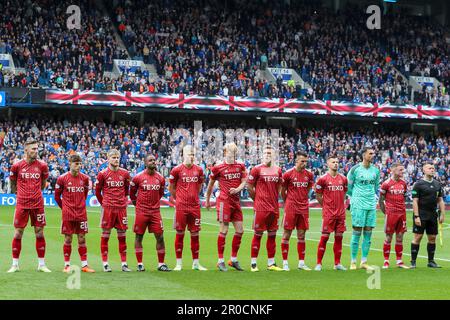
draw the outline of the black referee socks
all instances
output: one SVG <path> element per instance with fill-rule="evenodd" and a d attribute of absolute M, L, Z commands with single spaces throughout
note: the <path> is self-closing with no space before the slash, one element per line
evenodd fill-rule
<path fill-rule="evenodd" d="M 436 245 L 434 242 L 433 244 L 429 243 L 427 245 L 428 256 L 428 260 L 429 262 L 434 261 L 434 257 L 436 246 Z"/>
<path fill-rule="evenodd" d="M 411 259 L 412 261 L 416 261 L 417 256 L 419 251 L 420 246 L 419 244 L 415 244 L 411 243 Z"/>

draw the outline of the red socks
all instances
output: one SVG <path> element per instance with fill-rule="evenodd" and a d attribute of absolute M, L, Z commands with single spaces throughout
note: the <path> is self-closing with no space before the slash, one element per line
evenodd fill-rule
<path fill-rule="evenodd" d="M 191 233 L 191 246 L 192 258 L 194 259 L 198 259 L 199 255 L 199 236 L 198 232 L 194 232 L 196 233 Z"/>
<path fill-rule="evenodd" d="M 287 239 L 282 239 L 281 243 L 281 247 L 282 255 L 283 260 L 288 260 L 289 244 L 289 240 Z"/>
<path fill-rule="evenodd" d="M 119 251 L 122 264 L 123 263 L 125 263 L 127 259 L 126 260 L 127 251 L 126 236 L 125 232 L 120 232 L 118 233 Z"/>
<path fill-rule="evenodd" d="M 143 260 L 143 247 L 139 245 L 140 246 L 136 245 L 135 248 L 135 252 L 136 258 L 138 263 L 141 264 Z"/>
<path fill-rule="evenodd" d="M 21 246 L 22 240 L 21 238 L 13 238 L 12 245 L 12 257 L 15 259 L 19 259 L 20 254 L 21 250 Z"/>
<path fill-rule="evenodd" d="M 260 247 L 261 242 L 262 234 L 259 234 L 255 233 L 252 240 L 251 257 L 253 258 L 257 258 L 259 253 Z"/>
<path fill-rule="evenodd" d="M 81 261 L 84 262 L 82 261 L 87 261 L 87 249 L 86 244 L 79 244 L 78 247 L 78 251 L 80 258 Z"/>
<path fill-rule="evenodd" d="M 299 260 L 304 260 L 305 254 L 305 242 L 304 238 L 303 240 L 298 239 L 297 244 L 297 248 Z"/>
<path fill-rule="evenodd" d="M 175 245 L 176 257 L 177 259 L 181 259 L 182 257 L 183 248 L 184 238 L 184 232 L 177 232 L 175 239 Z"/>
<path fill-rule="evenodd" d="M 63 248 L 64 258 L 64 262 L 68 263 L 70 260 L 71 255 L 72 247 L 71 243 L 68 243 L 64 242 Z"/>
<path fill-rule="evenodd" d="M 46 242 L 44 236 L 40 237 L 37 237 L 36 240 L 36 250 L 38 258 L 44 258 L 45 256 Z"/>
<path fill-rule="evenodd" d="M 395 246 L 396 258 L 398 261 L 402 260 L 403 248 L 403 243 L 401 242 L 396 242 Z"/>
<path fill-rule="evenodd" d="M 268 232 L 268 235 L 266 245 L 268 257 L 268 259 L 272 259 L 275 257 L 276 249 L 276 231 L 272 232 Z"/>
<path fill-rule="evenodd" d="M 327 234 L 322 234 L 318 247 L 317 256 L 317 264 L 322 264 L 322 260 L 325 252 L 326 250 L 327 241 L 329 240 L 329 235 Z"/>
<path fill-rule="evenodd" d="M 236 258 L 240 247 L 241 241 L 243 234 L 244 233 L 240 233 L 236 232 L 234 235 L 232 242 L 232 250 L 231 257 Z"/>
<path fill-rule="evenodd" d="M 218 238 L 217 241 L 218 255 L 219 259 L 223 259 L 223 255 L 225 247 L 226 239 L 226 233 L 219 232 Z"/>
<path fill-rule="evenodd" d="M 102 260 L 103 262 L 107 262 L 108 260 L 108 244 L 110 236 L 110 233 L 108 232 L 102 232 L 101 241 L 101 250 Z"/>
<path fill-rule="evenodd" d="M 340 264 L 342 249 L 343 235 L 338 235 L 340 236 L 335 235 L 335 240 L 333 248 L 334 253 L 335 265 L 336 265 Z"/>
<path fill-rule="evenodd" d="M 385 260 L 389 260 L 390 253 L 391 247 L 391 243 L 390 243 L 385 240 L 384 243 L 383 248 L 383 252 L 384 258 Z"/>

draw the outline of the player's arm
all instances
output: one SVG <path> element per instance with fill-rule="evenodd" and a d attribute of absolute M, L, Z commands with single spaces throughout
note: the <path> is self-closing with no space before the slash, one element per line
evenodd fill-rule
<path fill-rule="evenodd" d="M 321 178 L 318 180 L 315 187 L 316 199 L 321 206 L 323 206 L 323 182 Z"/>
<path fill-rule="evenodd" d="M 89 192 L 89 188 L 90 178 L 88 177 L 86 177 L 84 184 L 84 197 L 86 200 Z"/>
<path fill-rule="evenodd" d="M 137 194 L 139 186 L 139 184 L 136 178 L 137 177 L 134 177 L 130 184 L 130 198 L 132 202 L 133 205 L 136 206 Z"/>
<path fill-rule="evenodd" d="M 380 189 L 379 206 L 381 211 L 385 214 L 385 196 L 388 188 L 386 183 L 383 183 Z"/>
<path fill-rule="evenodd" d="M 95 194 L 97 199 L 100 204 L 101 206 L 103 202 L 102 189 L 103 191 L 104 181 L 103 174 L 100 172 L 97 177 L 97 182 L 95 186 Z"/>
<path fill-rule="evenodd" d="M 205 205 L 208 210 L 209 210 L 210 206 L 210 198 L 213 190 L 214 184 L 216 180 L 214 180 L 212 176 L 211 174 L 207 189 L 206 196 L 206 201 Z"/>
<path fill-rule="evenodd" d="M 44 190 L 47 184 L 47 180 L 49 176 L 49 169 L 47 165 L 45 164 L 42 169 L 41 186 L 41 190 Z"/>
<path fill-rule="evenodd" d="M 257 168 L 256 167 L 252 169 L 249 175 L 246 185 L 247 189 L 252 200 L 255 200 L 255 187 L 257 179 L 257 178 L 259 175 Z"/>
<path fill-rule="evenodd" d="M 419 213 L 419 202 L 418 204 L 419 196 L 419 188 L 417 183 L 415 183 L 413 187 L 412 193 L 413 203 L 414 225 L 415 223 L 417 226 L 421 226 L 421 223 Z"/>
<path fill-rule="evenodd" d="M 63 183 L 60 178 L 58 178 L 55 186 L 55 190 L 54 197 L 56 202 L 61 209 L 62 209 L 62 197 L 61 199 L 62 194 L 63 186 L 64 188 Z"/>
<path fill-rule="evenodd" d="M 282 178 L 282 182 L 280 191 L 281 197 L 284 203 L 286 202 L 287 196 L 287 192 L 289 183 L 289 179 L 287 174 L 285 173 Z"/>
<path fill-rule="evenodd" d="M 199 178 L 198 187 L 198 193 L 200 194 L 202 190 L 203 184 L 205 180 L 205 176 L 203 170 L 204 169 L 201 169 Z"/>
<path fill-rule="evenodd" d="M 439 192 L 438 193 L 438 206 L 440 211 L 439 222 L 439 223 L 443 223 L 445 219 L 445 204 L 443 198 L 443 190 L 441 185 Z"/>
<path fill-rule="evenodd" d="M 176 200 L 176 186 L 178 178 L 178 172 L 177 168 L 174 168 L 170 173 L 169 181 L 169 185 L 168 189 L 170 194 L 170 201 L 171 199 L 174 204 Z"/>
<path fill-rule="evenodd" d="M 166 181 L 165 181 L 164 177 L 162 177 L 160 187 L 159 193 L 160 199 L 164 196 L 164 193 Z"/>
<path fill-rule="evenodd" d="M 246 184 L 247 180 L 247 176 L 245 167 L 243 167 L 241 172 L 242 174 L 241 182 L 239 186 L 236 188 L 230 188 L 230 194 L 233 195 L 241 192 L 244 188 Z"/>
<path fill-rule="evenodd" d="M 126 178 L 124 182 L 125 193 L 125 197 L 128 197 L 130 192 L 130 185 L 131 177 L 129 173 L 128 173 Z"/>
<path fill-rule="evenodd" d="M 13 165 L 11 168 L 10 173 L 10 184 L 11 192 L 14 194 L 18 193 L 17 192 L 17 184 L 18 170 L 17 165 Z"/>
<path fill-rule="evenodd" d="M 354 184 L 355 179 L 356 175 L 355 173 L 356 169 L 357 166 L 355 164 L 350 170 L 347 175 L 348 184 L 347 189 L 347 195 L 351 197 L 352 195 Z"/>

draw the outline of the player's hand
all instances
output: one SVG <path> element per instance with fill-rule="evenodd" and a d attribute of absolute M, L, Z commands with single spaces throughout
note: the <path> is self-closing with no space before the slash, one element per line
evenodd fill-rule
<path fill-rule="evenodd" d="M 439 217 L 439 223 L 442 223 L 440 224 L 444 223 L 445 218 L 443 214 L 442 213 Z"/>
<path fill-rule="evenodd" d="M 211 207 L 210 202 L 209 200 L 206 200 L 205 205 L 206 209 L 209 211 L 210 207 Z"/>
<path fill-rule="evenodd" d="M 172 205 L 176 205 L 176 199 L 172 196 L 170 196 L 169 199 L 169 203 L 174 204 Z"/>
<path fill-rule="evenodd" d="M 421 222 L 420 217 L 415 217 L 414 220 L 415 225 L 419 226 L 420 227 L 421 226 Z"/>
<path fill-rule="evenodd" d="M 231 196 L 232 195 L 239 193 L 241 191 L 237 188 L 230 188 L 229 192 Z"/>

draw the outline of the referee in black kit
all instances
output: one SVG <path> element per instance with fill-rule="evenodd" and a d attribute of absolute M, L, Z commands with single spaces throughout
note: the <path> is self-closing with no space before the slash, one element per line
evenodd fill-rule
<path fill-rule="evenodd" d="M 435 167 L 432 162 L 428 162 L 423 165 L 423 178 L 415 183 L 412 191 L 414 220 L 413 225 L 413 238 L 411 246 L 411 268 L 416 268 L 416 260 L 419 250 L 420 244 L 424 231 L 426 231 L 428 239 L 427 249 L 428 253 L 428 262 L 427 266 L 431 268 L 440 268 L 434 260 L 436 235 L 438 234 L 438 219 L 440 224 L 444 222 L 445 210 L 445 204 L 443 200 L 443 190 L 441 184 L 433 178 L 435 174 Z M 437 210 L 437 206 L 439 206 L 440 216 L 438 217 Z"/>

